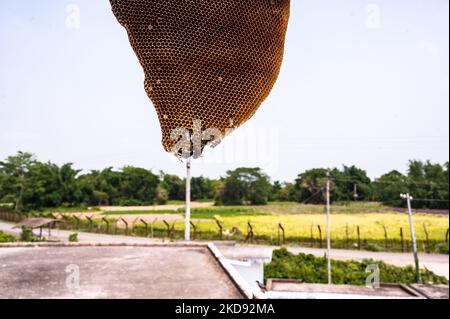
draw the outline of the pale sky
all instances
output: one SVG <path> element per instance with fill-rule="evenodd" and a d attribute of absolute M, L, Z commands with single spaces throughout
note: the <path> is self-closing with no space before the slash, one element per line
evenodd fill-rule
<path fill-rule="evenodd" d="M 442 163 L 449 160 L 449 0 L 291 0 L 291 17 L 286 43 L 286 54 L 280 77 L 270 96 L 251 120 L 231 135 L 216 149 L 206 151 L 203 159 L 193 162 L 193 174 L 217 178 L 227 170 L 242 166 L 262 166 L 275 180 L 292 181 L 298 173 L 313 167 L 339 167 L 344 164 L 362 166 L 372 178 L 394 169 L 405 172 L 408 160 L 417 159 Z M 143 88 L 144 74 L 129 44 L 126 33 L 113 16 L 108 0 L 0 0 L 0 159 L 21 150 L 35 153 L 40 160 L 59 163 L 73 162 L 78 169 L 96 169 L 134 165 L 183 175 L 185 167 L 162 149 L 159 124 L 154 109 Z"/>

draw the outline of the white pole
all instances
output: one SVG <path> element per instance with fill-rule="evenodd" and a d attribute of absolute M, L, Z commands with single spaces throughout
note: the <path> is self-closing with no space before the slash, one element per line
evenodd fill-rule
<path fill-rule="evenodd" d="M 330 210 L 331 212 L 330 205 L 330 183 L 329 172 L 327 172 L 327 177 L 326 194 L 327 216 L 326 220 L 327 224 L 327 258 L 328 278 L 328 284 L 332 285 L 331 268 L 331 239 L 330 218 Z"/>
<path fill-rule="evenodd" d="M 416 277 L 417 283 L 421 283 L 420 267 L 417 249 L 417 245 L 416 240 L 414 226 L 413 221 L 411 203 L 412 197 L 408 192 L 405 197 L 407 202 L 410 230 L 411 235 L 413 252 L 415 265 L 416 273 Z"/>
<path fill-rule="evenodd" d="M 191 202 L 190 204 L 191 198 L 191 159 L 190 156 L 187 160 L 186 165 L 186 192 L 185 190 L 186 195 L 185 220 L 185 239 L 186 241 L 190 241 L 190 217 L 191 213 L 190 210 Z"/>

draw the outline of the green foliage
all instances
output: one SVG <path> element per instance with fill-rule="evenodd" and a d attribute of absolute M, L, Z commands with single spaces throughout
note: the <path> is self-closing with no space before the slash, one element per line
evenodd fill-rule
<path fill-rule="evenodd" d="M 226 206 L 224 207 L 215 207 L 195 208 L 191 208 L 191 217 L 198 219 L 213 219 L 217 216 L 224 217 L 251 216 L 257 216 L 268 215 L 268 213 L 260 212 L 254 208 L 248 207 L 238 207 Z M 186 209 L 182 208 L 178 210 L 179 213 L 184 214 Z"/>
<path fill-rule="evenodd" d="M 199 200 L 207 199 L 211 200 L 214 199 L 215 190 L 218 182 L 201 176 L 199 177 L 191 177 L 191 198 L 196 201 Z M 182 179 L 175 175 L 166 174 L 162 173 L 162 181 L 161 186 L 167 191 L 168 195 L 168 200 L 173 201 L 185 201 L 185 179 Z"/>
<path fill-rule="evenodd" d="M 316 257 L 312 255 L 302 254 L 295 255 L 291 253 L 286 249 L 282 248 L 273 252 L 273 261 L 265 266 L 265 279 L 272 278 L 297 279 L 307 283 L 327 283 L 327 259 L 324 257 Z M 361 262 L 355 261 L 344 261 L 332 260 L 331 264 L 332 270 L 332 279 L 334 284 L 365 285 L 368 274 L 365 269 L 370 265 L 375 264 L 379 267 L 381 283 L 397 283 L 410 284 L 415 282 L 415 271 L 413 267 L 399 267 L 387 264 L 381 261 L 368 259 Z M 423 269 L 421 271 L 422 278 L 425 283 L 442 284 L 448 284 L 448 280 L 444 277 L 436 275 L 430 271 Z"/>
<path fill-rule="evenodd" d="M 408 192 L 407 185 L 407 179 L 404 175 L 399 172 L 394 170 L 382 176 L 374 181 L 373 185 L 374 197 L 385 204 L 394 206 L 399 207 L 404 206 L 404 201 L 400 198 L 399 194 Z"/>
<path fill-rule="evenodd" d="M 17 241 L 16 237 L 15 237 L 11 235 L 9 235 L 1 231 L 0 232 L 0 243 L 16 242 Z"/>
<path fill-rule="evenodd" d="M 141 168 L 127 166 L 119 170 L 108 168 L 100 171 L 96 170 L 83 174 L 70 163 L 60 166 L 50 162 L 46 163 L 37 161 L 32 154 L 21 152 L 0 162 L 0 203 L 7 203 L 17 212 L 37 211 L 49 208 L 64 207 L 113 205 L 134 206 L 150 205 L 178 201 L 182 202 L 185 198 L 185 180 L 175 175 L 165 174 L 155 175 L 152 171 Z M 407 175 L 392 171 L 371 182 L 365 171 L 355 166 L 345 166 L 341 169 L 330 169 L 331 185 L 331 194 L 333 202 L 353 202 L 374 201 L 397 207 L 404 207 L 405 203 L 399 198 L 400 193 L 410 192 L 416 198 L 412 203 L 414 208 L 448 209 L 449 164 L 440 165 L 429 162 L 410 161 Z M 193 177 L 191 181 L 192 200 L 215 200 L 218 205 L 265 205 L 269 201 L 286 201 L 313 204 L 323 204 L 325 199 L 325 189 L 327 170 L 322 168 L 311 169 L 299 174 L 294 183 L 269 182 L 269 177 L 258 168 L 239 168 L 233 171 L 228 171 L 226 176 L 220 180 L 213 180 L 203 177 Z"/>
<path fill-rule="evenodd" d="M 17 156 L 10 156 L 4 162 L 0 162 L 0 175 L 2 176 L 0 180 L 1 183 L 0 188 L 0 199 L 3 201 L 9 201 L 13 202 L 15 211 L 18 211 L 22 209 L 24 193 L 27 189 L 27 176 L 30 168 L 35 162 L 33 155 L 28 153 L 18 152 Z"/>
<path fill-rule="evenodd" d="M 354 166 L 344 166 L 342 170 L 334 169 L 330 171 L 330 177 L 332 181 L 331 186 L 331 196 L 334 201 L 342 201 L 369 200 L 372 196 L 371 180 L 365 171 Z M 325 202 L 325 194 L 327 175 L 328 170 L 324 169 L 312 169 L 298 175 L 294 185 L 294 196 L 296 201 L 317 204 Z"/>
<path fill-rule="evenodd" d="M 440 243 L 435 246 L 435 252 L 441 254 L 449 254 L 449 244 L 447 243 Z"/>
<path fill-rule="evenodd" d="M 78 233 L 72 233 L 74 234 L 70 234 L 69 237 L 69 242 L 78 242 Z"/>
<path fill-rule="evenodd" d="M 239 168 L 235 170 L 227 172 L 227 176 L 222 181 L 222 183 L 216 194 L 216 203 L 224 205 L 240 205 L 244 204 L 259 205 L 264 205 L 268 202 L 271 185 L 268 176 L 262 172 L 260 168 Z"/>
<path fill-rule="evenodd" d="M 162 205 L 167 204 L 169 196 L 168 192 L 165 188 L 160 185 L 157 186 L 156 196 L 155 200 L 158 205 Z"/>
<path fill-rule="evenodd" d="M 34 235 L 33 234 L 32 230 L 30 228 L 23 226 L 22 225 L 21 231 L 20 240 L 24 242 L 38 242 L 43 240 Z"/>
<path fill-rule="evenodd" d="M 175 214 L 178 212 L 174 210 L 147 210 L 143 211 L 137 210 L 131 210 L 129 211 L 107 211 L 102 213 L 105 215 L 143 215 L 150 214 L 148 215 L 157 214 Z"/>

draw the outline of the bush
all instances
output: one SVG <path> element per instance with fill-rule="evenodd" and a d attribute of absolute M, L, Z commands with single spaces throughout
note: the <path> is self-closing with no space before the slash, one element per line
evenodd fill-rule
<path fill-rule="evenodd" d="M 17 241 L 16 237 L 15 237 L 11 235 L 6 234 L 1 231 L 0 232 L 0 243 L 15 242 Z"/>
<path fill-rule="evenodd" d="M 366 250 L 373 252 L 379 252 L 384 251 L 384 248 L 376 244 L 372 243 L 367 243 L 366 246 Z"/>
<path fill-rule="evenodd" d="M 436 245 L 435 248 L 436 253 L 443 254 L 449 254 L 449 244 L 447 243 L 440 243 Z"/>
<path fill-rule="evenodd" d="M 37 242 L 41 241 L 41 239 L 34 235 L 31 229 L 27 227 L 23 226 L 22 226 L 21 230 L 20 240 L 24 242 Z"/>
<path fill-rule="evenodd" d="M 69 237 L 69 242 L 78 242 L 78 233 L 72 233 L 74 234 L 70 234 Z"/>
<path fill-rule="evenodd" d="M 265 266 L 265 279 L 272 278 L 297 279 L 307 283 L 327 283 L 327 259 L 324 257 L 316 257 L 312 255 L 302 254 L 295 255 L 283 248 L 273 252 L 273 261 Z M 334 284 L 365 285 L 368 274 L 365 269 L 370 265 L 375 264 L 379 267 L 381 283 L 397 283 L 408 284 L 415 283 L 415 272 L 414 268 L 410 266 L 404 267 L 399 267 L 387 264 L 381 261 L 377 261 L 368 259 L 361 262 L 355 261 L 342 261 L 332 260 L 332 278 Z M 424 283 L 441 284 L 448 284 L 448 280 L 444 277 L 436 275 L 432 272 L 425 269 L 421 271 L 422 278 Z"/>

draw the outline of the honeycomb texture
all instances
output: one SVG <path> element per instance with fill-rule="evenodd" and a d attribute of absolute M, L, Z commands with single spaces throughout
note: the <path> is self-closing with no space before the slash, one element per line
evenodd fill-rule
<path fill-rule="evenodd" d="M 177 141 L 171 139 L 171 133 L 178 128 L 185 128 L 192 132 L 194 120 L 201 120 L 202 129 L 217 128 L 224 136 L 230 130 L 238 127 L 251 118 L 271 91 L 279 74 L 283 58 L 285 38 L 290 12 L 290 0 L 110 0 L 113 12 L 119 22 L 127 31 L 130 42 L 145 72 L 145 90 L 156 108 L 162 131 L 162 142 L 166 151 L 170 152 Z M 208 141 L 203 141 L 202 149 Z"/>

